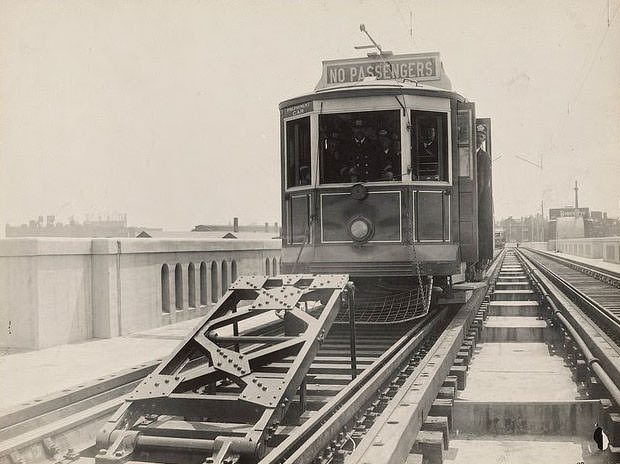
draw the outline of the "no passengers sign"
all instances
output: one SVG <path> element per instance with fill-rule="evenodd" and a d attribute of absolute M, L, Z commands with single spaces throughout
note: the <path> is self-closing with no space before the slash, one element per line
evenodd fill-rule
<path fill-rule="evenodd" d="M 425 54 L 387 55 L 383 60 L 380 56 L 363 58 L 327 61 L 323 61 L 323 69 L 322 84 L 326 86 L 344 83 L 361 81 L 368 77 L 374 76 L 378 79 L 409 79 L 417 81 L 437 81 L 441 79 L 441 67 L 439 53 L 423 53 Z"/>

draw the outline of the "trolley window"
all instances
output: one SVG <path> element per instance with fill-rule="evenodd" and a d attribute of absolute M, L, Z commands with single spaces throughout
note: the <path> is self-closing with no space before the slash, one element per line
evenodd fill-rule
<path fill-rule="evenodd" d="M 286 122 L 286 147 L 287 169 L 287 187 L 309 185 L 311 182 L 310 129 L 310 117 L 305 117 L 298 119 Z"/>
<path fill-rule="evenodd" d="M 294 244 L 304 244 L 309 237 L 309 229 L 310 225 L 309 220 L 309 195 L 301 195 L 299 196 L 292 196 L 290 200 L 290 207 L 289 218 L 290 222 L 289 227 L 290 232 L 289 243 Z"/>
<path fill-rule="evenodd" d="M 411 144 L 413 168 L 413 180 L 432 181 L 448 181 L 448 148 L 447 125 L 447 116 L 445 113 L 422 111 L 411 111 L 412 129 L 412 139 Z"/>
<path fill-rule="evenodd" d="M 464 109 L 459 109 L 457 115 L 457 125 L 458 129 L 457 133 L 459 168 L 459 176 L 473 178 L 472 143 L 472 120 L 473 108 L 466 108 Z"/>
<path fill-rule="evenodd" d="M 401 181 L 400 115 L 398 109 L 388 111 L 378 111 L 319 115 L 320 171 L 320 184 L 336 183 L 390 181 Z"/>

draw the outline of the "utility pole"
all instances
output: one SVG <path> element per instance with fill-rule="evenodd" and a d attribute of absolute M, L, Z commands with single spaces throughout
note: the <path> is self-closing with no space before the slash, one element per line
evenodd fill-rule
<path fill-rule="evenodd" d="M 534 166 L 540 170 L 541 174 L 541 215 L 542 233 L 541 231 L 542 236 L 541 241 L 545 241 L 545 234 L 544 201 L 544 186 L 542 185 L 544 181 L 544 175 L 543 154 L 541 154 L 539 163 L 534 162 L 524 157 L 517 155 L 513 155 L 517 158 Z"/>
<path fill-rule="evenodd" d="M 541 218 L 542 230 L 542 234 L 541 241 L 544 242 L 545 240 L 545 228 L 544 211 L 543 200 L 541 197 Z"/>

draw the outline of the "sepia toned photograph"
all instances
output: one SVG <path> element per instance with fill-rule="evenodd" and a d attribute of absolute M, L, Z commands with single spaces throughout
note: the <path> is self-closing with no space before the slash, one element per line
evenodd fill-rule
<path fill-rule="evenodd" d="M 0 0 L 0 464 L 427 464 L 620 464 L 620 0 L 235 0 Z"/>

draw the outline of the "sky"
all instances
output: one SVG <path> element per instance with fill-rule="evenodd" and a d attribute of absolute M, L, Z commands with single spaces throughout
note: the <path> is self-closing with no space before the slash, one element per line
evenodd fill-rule
<path fill-rule="evenodd" d="M 353 46 L 369 44 L 358 28 L 361 22 L 384 49 L 399 53 L 438 51 L 455 91 L 476 103 L 477 116 L 492 118 L 495 217 L 520 216 L 539 212 L 542 198 L 545 209 L 573 204 L 575 180 L 579 182 L 580 205 L 620 216 L 620 0 L 530 0 L 386 1 L 346 0 L 334 1 L 102 0 L 0 0 L 0 235 L 6 222 L 16 226 L 40 215 L 53 214 L 63 222 L 127 212 L 129 225 L 187 230 L 196 224 L 229 222 L 237 215 L 242 223 L 280 222 L 279 102 L 313 90 L 320 77 L 322 60 L 363 56 Z M 517 158 L 526 158 L 543 169 Z"/>

